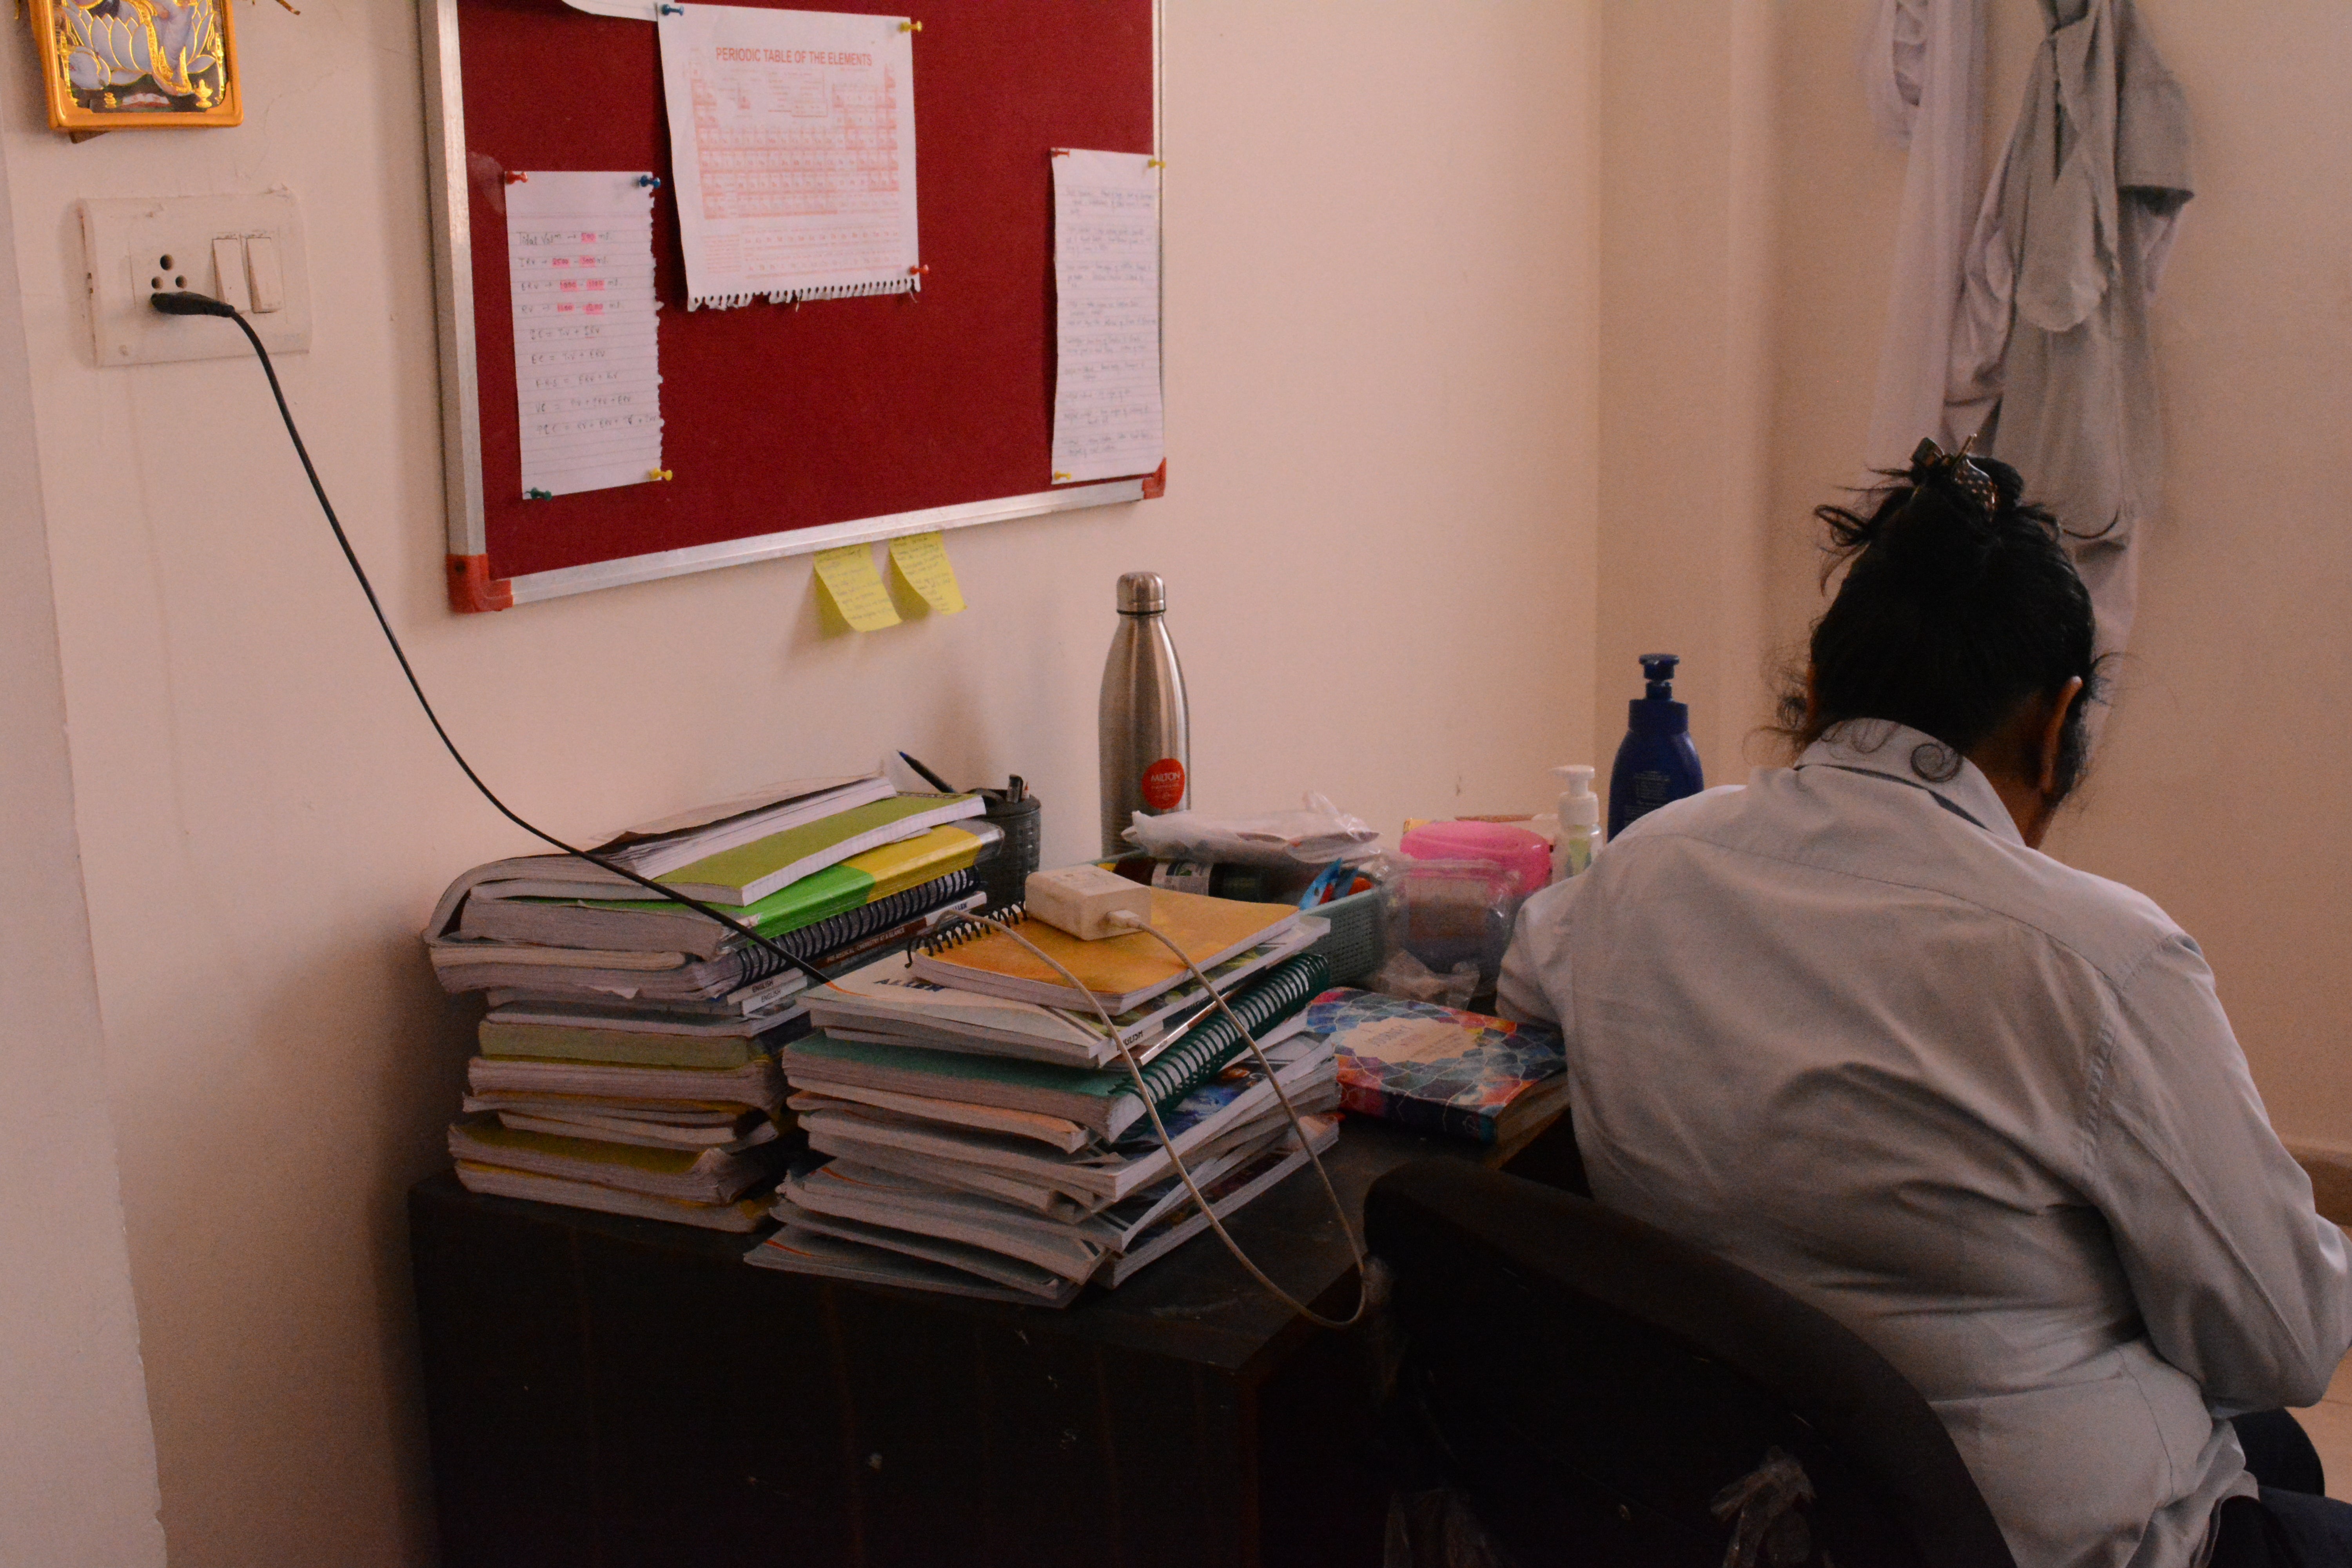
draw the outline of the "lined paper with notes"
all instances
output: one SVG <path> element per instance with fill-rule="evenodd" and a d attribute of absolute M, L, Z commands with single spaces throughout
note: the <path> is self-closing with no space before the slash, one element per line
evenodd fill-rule
<path fill-rule="evenodd" d="M 661 5 L 657 21 L 689 310 L 910 291 L 919 286 L 911 34 L 905 18 L 731 5 Z"/>
<path fill-rule="evenodd" d="M 1056 484 L 1148 474 L 1161 465 L 1164 450 L 1160 332 L 1159 167 L 1148 154 L 1057 149 L 1052 158 L 1055 201 L 1057 344 L 1051 480 Z"/>
<path fill-rule="evenodd" d="M 531 172 L 505 187 L 520 420 L 521 493 L 534 499 L 646 481 L 661 469 L 662 437 L 652 240 L 652 194 L 638 173 Z"/>

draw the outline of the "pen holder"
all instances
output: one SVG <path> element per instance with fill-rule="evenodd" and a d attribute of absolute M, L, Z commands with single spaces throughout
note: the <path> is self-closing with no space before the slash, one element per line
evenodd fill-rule
<path fill-rule="evenodd" d="M 1027 876 L 1040 868 L 1041 816 L 1039 799 L 1024 794 L 1020 799 L 1003 799 L 1003 791 L 981 791 L 986 804 L 985 819 L 999 827 L 1005 837 L 993 856 L 978 868 L 979 881 L 987 897 L 986 911 L 992 912 L 1024 900 Z"/>

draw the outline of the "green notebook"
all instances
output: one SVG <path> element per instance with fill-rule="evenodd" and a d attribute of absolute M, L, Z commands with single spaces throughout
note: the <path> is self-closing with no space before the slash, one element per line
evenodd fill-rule
<path fill-rule="evenodd" d="M 705 901 L 727 905 L 752 905 L 792 884 L 862 853 L 961 818 L 982 815 L 984 803 L 971 795 L 905 794 L 871 803 L 697 860 L 658 879 L 664 885 Z"/>
<path fill-rule="evenodd" d="M 1067 1120 L 1112 1138 L 1144 1114 L 1127 1068 L 1092 1069 L 958 1051 L 841 1040 L 819 1031 L 780 1051 L 779 1061 L 792 1087 L 821 1093 L 829 1082 L 906 1095 L 1030 1111 Z M 1212 1010 L 1143 1068 L 1144 1081 L 1163 1112 L 1223 1068 L 1247 1047 L 1223 1015 Z M 1305 953 L 1285 961 L 1227 1001 L 1254 1036 L 1286 1019 L 1328 986 L 1328 965 L 1320 954 Z"/>

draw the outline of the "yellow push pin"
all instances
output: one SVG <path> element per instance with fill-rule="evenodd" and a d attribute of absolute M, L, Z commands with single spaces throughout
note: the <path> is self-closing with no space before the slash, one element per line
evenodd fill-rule
<path fill-rule="evenodd" d="M 923 30 L 923 23 L 919 20 L 902 20 L 898 26 L 898 30 L 904 33 L 919 32 Z"/>
<path fill-rule="evenodd" d="M 650 481 L 667 481 L 673 479 L 673 471 L 666 468 L 648 470 L 646 478 Z"/>

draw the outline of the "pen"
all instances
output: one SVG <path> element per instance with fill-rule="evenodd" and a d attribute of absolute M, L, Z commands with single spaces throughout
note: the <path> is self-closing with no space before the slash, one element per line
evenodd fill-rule
<path fill-rule="evenodd" d="M 940 792 L 950 794 L 958 793 L 955 789 L 921 762 L 904 751 L 898 753 L 910 769 Z"/>

